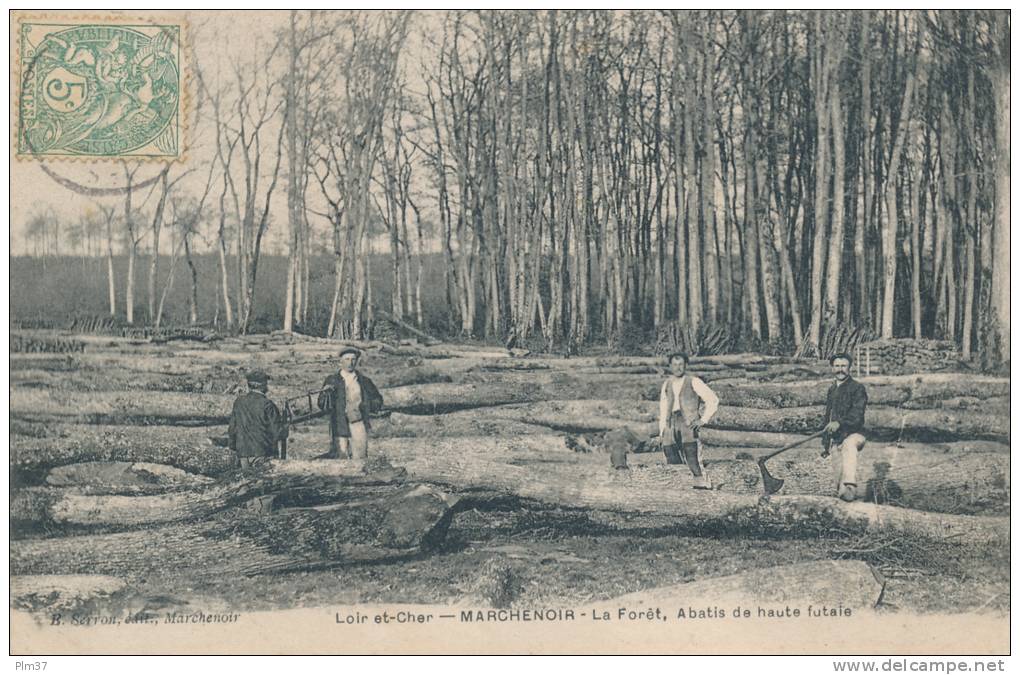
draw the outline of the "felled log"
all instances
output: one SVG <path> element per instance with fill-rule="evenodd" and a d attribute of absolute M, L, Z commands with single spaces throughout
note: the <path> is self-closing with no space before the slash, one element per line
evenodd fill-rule
<path fill-rule="evenodd" d="M 327 473 L 313 472 L 298 464 L 279 469 L 270 466 L 266 471 L 225 484 L 207 486 L 197 489 L 150 495 L 86 494 L 79 490 L 51 488 L 28 488 L 12 493 L 11 520 L 18 530 L 28 533 L 50 526 L 86 528 L 128 529 L 159 524 L 207 519 L 215 514 L 259 497 L 273 496 L 277 506 L 311 506 L 356 500 L 372 495 L 371 488 L 396 485 L 404 481 L 407 471 L 384 464 L 375 466 L 367 473 L 364 466 L 344 463 L 343 467 L 331 468 Z"/>
<path fill-rule="evenodd" d="M 416 451 L 394 460 L 404 464 L 414 478 L 444 485 L 495 490 L 521 497 L 563 506 L 678 518 L 677 527 L 696 535 L 751 531 L 792 536 L 814 536 L 837 529 L 849 533 L 876 531 L 964 543 L 1009 542 L 1009 518 L 942 514 L 864 502 L 845 503 L 834 497 L 807 495 L 763 497 L 757 494 L 742 494 L 692 489 L 690 473 L 685 466 L 658 466 L 621 471 L 609 468 L 608 462 L 594 464 L 567 458 L 532 462 L 523 455 L 510 462 L 497 460 L 484 455 L 440 451 L 434 444 L 429 452 Z"/>
<path fill-rule="evenodd" d="M 10 394 L 10 414 L 30 419 L 40 417 L 54 417 L 68 422 L 138 424 L 190 424 L 194 425 L 227 424 L 233 400 L 232 396 L 173 392 L 106 391 L 84 392 L 50 389 L 30 389 L 14 388 Z"/>
<path fill-rule="evenodd" d="M 472 383 L 438 383 L 397 387 L 382 390 L 386 409 L 407 413 L 434 414 L 469 408 L 486 407 L 511 403 L 528 402 L 542 399 L 542 391 L 539 385 L 523 382 L 511 386 L 500 384 Z"/>
<path fill-rule="evenodd" d="M 1008 515 L 1010 491 L 1009 456 L 997 453 L 960 453 L 937 447 L 922 446 L 900 447 L 869 444 L 859 457 L 858 476 L 861 500 L 943 513 L 995 515 Z M 468 466 L 479 460 L 503 466 L 496 472 L 513 471 L 520 466 L 545 468 L 545 482 L 569 487 L 575 472 L 595 475 L 610 468 L 609 445 L 641 441 L 639 436 L 618 434 L 586 454 L 561 435 L 536 435 L 506 438 L 480 437 L 420 439 L 376 439 L 371 450 L 385 456 L 393 463 L 406 466 L 413 475 L 425 481 L 433 478 L 428 474 L 416 474 L 417 458 L 426 454 L 430 465 Z M 785 480 L 782 495 L 835 495 L 835 460 L 819 458 L 820 446 L 793 450 L 768 462 L 773 475 Z M 762 495 L 761 474 L 752 453 L 736 454 L 731 448 L 725 454 L 709 447 L 705 454 L 706 469 L 718 493 Z M 689 470 L 665 465 L 661 451 L 630 457 L 631 469 L 644 475 L 660 474 L 672 483 L 668 489 L 682 491 L 690 488 Z"/>
<path fill-rule="evenodd" d="M 472 366 L 471 370 L 494 371 L 509 370 L 514 371 L 521 370 L 525 371 L 544 370 L 548 370 L 552 368 L 548 363 L 536 361 L 513 358 L 501 358 L 486 361 L 477 365 Z"/>
<path fill-rule="evenodd" d="M 1009 420 L 1000 415 L 971 412 L 962 413 L 949 410 L 908 410 L 869 405 L 865 425 L 871 438 L 887 440 L 892 439 L 950 440 L 970 438 L 993 440 L 1009 440 Z M 606 430 L 621 426 L 646 424 L 657 420 L 657 406 L 642 401 L 594 400 L 559 400 L 493 407 L 485 412 L 488 416 L 523 420 L 566 432 Z M 806 433 L 813 433 L 823 426 L 824 410 L 817 406 L 770 410 L 766 409 L 721 406 L 710 425 L 719 429 Z"/>
<path fill-rule="evenodd" d="M 640 609 L 644 607 L 673 607 L 696 614 L 687 618 L 698 618 L 696 613 L 706 607 L 721 607 L 728 613 L 739 604 L 751 610 L 753 619 L 767 617 L 769 612 L 784 611 L 787 605 L 799 606 L 803 616 L 808 606 L 849 609 L 871 609 L 877 604 L 885 586 L 884 580 L 865 562 L 854 560 L 823 560 L 755 569 L 738 574 L 706 579 L 631 593 L 605 601 L 605 605 L 617 608 Z M 759 617 L 759 607 L 765 614 Z"/>
<path fill-rule="evenodd" d="M 824 406 L 831 381 L 818 381 L 814 382 L 793 382 L 781 384 L 767 383 L 740 384 L 728 383 L 720 383 L 713 388 L 723 406 L 762 408 L 768 409 L 811 406 Z M 904 386 L 891 385 L 867 384 L 867 390 L 869 405 L 901 405 L 910 398 L 910 389 Z"/>
<path fill-rule="evenodd" d="M 227 448 L 214 445 L 210 439 L 210 429 L 160 426 L 139 427 L 87 425 L 49 425 L 44 431 L 52 431 L 53 436 L 34 437 L 14 435 L 10 438 L 10 463 L 13 470 L 29 473 L 47 470 L 53 467 L 81 462 L 102 461 L 143 462 L 168 465 L 192 472 L 215 475 L 231 470 L 236 458 Z M 220 427 L 215 433 L 225 433 L 225 427 Z"/>
<path fill-rule="evenodd" d="M 11 574 L 103 574 L 131 578 L 171 569 L 188 579 L 219 578 L 316 569 L 397 559 L 419 554 L 441 544 L 453 516 L 456 499 L 427 486 L 401 486 L 381 495 L 317 507 L 285 508 L 267 515 L 244 510 L 229 511 L 209 522 L 178 524 L 112 534 L 68 536 L 59 538 L 12 541 L 11 554 Z"/>
<path fill-rule="evenodd" d="M 213 479 L 203 475 L 189 472 L 169 465 L 141 462 L 84 462 L 53 468 L 47 475 L 45 481 L 48 486 L 59 487 L 73 487 L 91 494 L 119 494 L 124 495 L 147 494 L 204 487 L 212 483 Z"/>
<path fill-rule="evenodd" d="M 487 416 L 482 409 L 461 411 L 438 415 L 406 415 L 397 413 L 372 421 L 372 436 L 377 437 L 395 437 L 428 438 L 440 436 L 466 436 L 491 435 L 503 438 L 528 434 L 546 434 L 550 431 L 547 427 L 531 424 L 524 421 Z M 305 442 L 303 434 L 307 431 L 316 433 L 320 432 L 305 428 L 296 430 L 298 435 L 292 437 L 290 445 L 294 447 Z"/>

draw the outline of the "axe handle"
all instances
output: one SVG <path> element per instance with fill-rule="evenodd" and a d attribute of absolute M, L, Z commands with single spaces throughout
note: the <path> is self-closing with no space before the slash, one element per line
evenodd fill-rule
<path fill-rule="evenodd" d="M 819 437 L 824 433 L 824 429 L 805 438 L 785 446 L 759 459 L 759 462 L 763 463 L 776 456 L 782 453 L 792 449 Z"/>

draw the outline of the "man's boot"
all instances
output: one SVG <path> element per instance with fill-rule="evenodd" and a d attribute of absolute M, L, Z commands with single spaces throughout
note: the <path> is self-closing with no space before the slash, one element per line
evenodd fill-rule
<path fill-rule="evenodd" d="M 842 483 L 838 491 L 838 497 L 842 500 L 848 502 L 852 502 L 856 500 L 856 489 L 857 487 L 855 483 Z"/>

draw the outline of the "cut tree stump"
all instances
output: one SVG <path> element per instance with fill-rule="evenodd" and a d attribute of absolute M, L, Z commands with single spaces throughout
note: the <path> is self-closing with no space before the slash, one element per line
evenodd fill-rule
<path fill-rule="evenodd" d="M 11 547 L 11 574 L 106 574 L 128 579 L 169 573 L 186 579 L 219 578 L 327 568 L 351 564 L 380 562 L 417 555 L 441 544 L 453 516 L 456 499 L 433 488 L 418 485 L 396 487 L 386 494 L 317 507 L 285 508 L 268 515 L 257 515 L 241 509 L 225 513 L 208 522 L 170 525 L 114 534 L 82 535 L 48 539 L 14 540 Z"/>
<path fill-rule="evenodd" d="M 871 609 L 878 603 L 886 582 L 866 562 L 847 560 L 825 560 L 755 569 L 742 573 L 635 592 L 604 601 L 607 606 L 639 609 L 643 607 L 667 607 L 697 611 L 706 607 L 721 607 L 729 614 L 737 604 L 751 610 L 753 619 L 768 618 L 768 612 L 783 612 L 788 605 L 798 606 L 803 615 L 810 604 L 816 608 Z M 765 613 L 759 617 L 759 608 Z"/>

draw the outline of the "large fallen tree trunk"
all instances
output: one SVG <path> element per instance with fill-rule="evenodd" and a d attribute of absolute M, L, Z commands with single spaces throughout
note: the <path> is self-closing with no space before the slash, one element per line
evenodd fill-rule
<path fill-rule="evenodd" d="M 617 471 L 605 466 L 569 462 L 564 472 L 552 472 L 555 462 L 503 462 L 476 455 L 462 455 L 452 458 L 445 452 L 418 452 L 402 461 L 414 478 L 440 484 L 496 490 L 534 500 L 571 507 L 675 517 L 677 527 L 694 535 L 755 532 L 794 536 L 814 536 L 836 530 L 851 533 L 878 531 L 963 543 L 986 543 L 1009 544 L 1009 518 L 941 514 L 863 502 L 845 503 L 836 498 L 810 495 L 762 497 L 755 494 L 739 494 L 691 489 L 690 472 L 684 467 L 657 467 L 653 470 Z"/>
<path fill-rule="evenodd" d="M 951 446 L 932 445 L 884 446 L 872 443 L 860 455 L 858 478 L 863 500 L 931 511 L 961 514 L 1008 514 L 1010 489 L 1009 456 L 1002 446 L 964 450 Z M 377 438 L 372 441 L 370 453 L 387 457 L 391 462 L 408 465 L 413 472 L 419 457 L 428 457 L 431 464 L 465 465 L 478 461 L 494 462 L 501 470 L 514 471 L 518 466 L 543 467 L 547 470 L 546 480 L 569 485 L 574 471 L 596 472 L 610 466 L 606 455 L 572 453 L 564 436 L 549 434 L 497 436 Z M 768 463 L 775 475 L 787 481 L 782 494 L 830 495 L 834 492 L 835 475 L 833 461 L 819 458 L 820 446 L 804 446 Z M 719 491 L 730 493 L 760 494 L 762 490 L 754 449 L 706 446 L 707 469 Z M 634 471 L 644 474 L 657 472 L 672 477 L 674 490 L 689 489 L 687 468 L 662 466 L 662 455 L 658 453 L 630 457 Z M 328 448 L 328 436 L 323 432 L 307 432 L 293 438 L 292 457 L 314 457 Z M 276 462 L 273 466 L 301 468 L 317 473 L 335 462 Z M 428 473 L 415 476 L 426 481 L 433 477 Z"/>
<path fill-rule="evenodd" d="M 10 517 L 13 527 L 23 533 L 31 533 L 55 526 L 84 528 L 129 529 L 150 525 L 206 519 L 217 513 L 261 497 L 272 497 L 276 506 L 307 506 L 358 501 L 375 494 L 372 488 L 383 486 L 382 493 L 392 491 L 385 487 L 403 483 L 406 470 L 379 461 L 367 474 L 364 465 L 340 462 L 325 475 L 310 471 L 297 462 L 278 471 L 270 465 L 266 471 L 225 484 L 154 495 L 88 494 L 78 489 L 44 488 L 28 488 L 12 492 Z"/>
<path fill-rule="evenodd" d="M 639 610 L 644 607 L 667 607 L 684 612 L 683 619 L 712 618 L 743 618 L 729 615 L 737 605 L 750 610 L 752 619 L 759 619 L 783 616 L 789 604 L 797 607 L 802 616 L 806 616 L 808 605 L 817 611 L 871 609 L 878 603 L 886 583 L 866 562 L 849 560 L 822 560 L 756 569 L 741 573 L 635 592 L 604 601 L 614 618 L 619 607 Z M 706 607 L 719 608 L 728 614 L 723 617 L 716 611 L 711 618 L 701 613 Z"/>
<path fill-rule="evenodd" d="M 29 476 L 59 466 L 82 462 L 99 461 L 146 462 L 173 466 L 188 471 L 211 475 L 216 475 L 232 469 L 236 458 L 227 448 L 216 446 L 210 439 L 210 429 L 161 426 L 132 427 L 128 426 L 75 425 L 51 425 L 41 428 L 42 433 L 52 433 L 56 435 L 40 437 L 13 435 L 10 440 L 10 462 L 12 471 Z M 222 426 L 214 432 L 222 435 L 226 430 Z"/>
<path fill-rule="evenodd" d="M 214 481 L 206 475 L 192 473 L 169 465 L 140 462 L 86 462 L 56 467 L 47 474 L 45 481 L 49 487 L 73 487 L 91 494 L 141 495 L 207 487 Z"/>
<path fill-rule="evenodd" d="M 861 453 L 857 474 L 862 500 L 937 512 L 960 514 L 1008 515 L 1010 491 L 1009 456 L 999 453 L 956 453 L 944 448 L 924 446 L 892 447 L 870 445 Z M 569 490 L 576 472 L 609 482 L 619 480 L 610 470 L 609 458 L 603 454 L 569 452 L 563 436 L 537 435 L 504 439 L 487 437 L 416 440 L 378 439 L 371 448 L 393 462 L 406 466 L 417 479 L 432 480 L 429 473 L 416 473 L 420 457 L 428 457 L 427 466 L 466 467 L 477 461 L 513 473 L 519 467 L 544 469 L 544 482 Z M 785 480 L 783 495 L 835 495 L 835 460 L 819 458 L 820 447 L 793 450 L 767 464 L 774 475 Z M 706 452 L 706 469 L 719 493 L 762 495 L 761 475 L 750 452 L 738 458 L 732 448 L 725 452 Z M 634 476 L 660 476 L 672 490 L 681 492 L 691 489 L 690 473 L 685 466 L 666 466 L 661 453 L 631 456 L 631 465 Z M 632 504 L 624 497 L 621 508 Z"/>
<path fill-rule="evenodd" d="M 202 425 L 227 423 L 233 400 L 233 396 L 176 392 L 112 391 L 81 392 L 53 389 L 13 389 L 10 395 L 10 414 L 28 419 L 39 418 L 56 418 L 95 424 L 164 424 L 168 423 Z"/>
<path fill-rule="evenodd" d="M 1009 437 L 1009 420 L 1000 415 L 946 410 L 907 410 L 871 405 L 867 410 L 865 428 L 870 438 L 886 440 L 899 439 L 935 440 L 980 439 L 1006 441 Z M 498 406 L 487 410 L 486 415 L 507 419 L 517 419 L 563 431 L 598 431 L 629 425 L 655 432 L 649 425 L 657 419 L 657 410 L 646 402 L 607 400 L 557 400 L 538 403 Z M 824 410 L 817 406 L 769 410 L 765 409 L 721 406 L 711 422 L 711 427 L 731 430 L 811 433 L 823 427 Z"/>
<path fill-rule="evenodd" d="M 427 486 L 402 486 L 385 493 L 337 504 L 300 508 L 285 508 L 268 515 L 258 515 L 242 510 L 226 512 L 209 522 L 171 525 L 121 533 L 13 541 L 11 548 L 11 574 L 101 574 L 132 578 L 171 570 L 185 578 L 215 578 L 324 568 L 366 562 L 377 562 L 416 555 L 441 543 L 450 524 L 456 499 Z"/>

